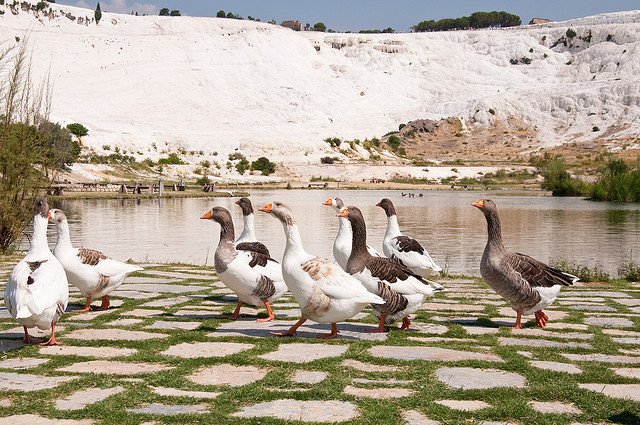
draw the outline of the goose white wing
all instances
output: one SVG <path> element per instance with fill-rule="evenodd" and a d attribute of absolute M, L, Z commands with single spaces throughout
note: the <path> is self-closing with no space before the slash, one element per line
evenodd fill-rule
<path fill-rule="evenodd" d="M 348 299 L 359 302 L 379 304 L 385 303 L 382 299 L 376 295 L 371 293 L 357 280 L 343 270 L 337 263 L 321 258 L 314 258 L 301 264 L 302 269 L 310 276 L 324 294 L 333 299 Z"/>
<path fill-rule="evenodd" d="M 383 282 L 387 284 L 396 292 L 407 295 L 414 294 L 421 294 L 430 295 L 434 293 L 434 288 L 425 281 L 406 268 L 389 259 L 383 258 L 379 258 L 373 257 L 363 272 L 368 274 L 369 279 L 375 279 Z"/>
<path fill-rule="evenodd" d="M 420 243 L 416 240 L 407 236 L 400 236 L 392 238 L 385 246 L 385 252 L 388 248 L 390 258 L 394 257 L 400 260 L 405 266 L 413 268 L 430 269 L 435 273 L 441 272 L 442 268 L 435 263 L 429 254 Z"/>
<path fill-rule="evenodd" d="M 61 265 L 55 258 L 52 257 L 46 260 L 34 262 L 21 261 L 14 269 L 10 277 L 11 285 L 7 283 L 7 293 L 10 287 L 15 287 L 15 305 L 10 301 L 17 318 L 39 315 L 45 310 L 62 303 L 62 311 L 66 307 L 68 300 L 68 285 L 65 273 Z"/>

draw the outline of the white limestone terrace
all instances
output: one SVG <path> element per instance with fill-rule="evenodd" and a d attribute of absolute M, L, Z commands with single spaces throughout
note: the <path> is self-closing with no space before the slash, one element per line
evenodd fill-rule
<path fill-rule="evenodd" d="M 82 141 L 101 152 L 104 145 L 142 152 L 141 158 L 157 159 L 163 150 L 204 150 L 206 156 L 224 158 L 238 148 L 251 160 L 265 154 L 272 160 L 295 164 L 317 164 L 320 157 L 331 154 L 324 137 L 361 138 L 379 136 L 412 119 L 460 116 L 468 126 L 487 125 L 493 120 L 516 116 L 537 130 L 540 146 L 600 138 L 623 139 L 640 133 L 640 11 L 614 13 L 537 26 L 525 26 L 514 29 L 371 35 L 297 32 L 271 24 L 218 18 L 139 16 L 104 13 L 98 26 L 93 21 L 93 10 L 49 4 L 55 15 L 16 10 L 16 15 L 6 2 L 0 9 L 0 36 L 7 48 L 26 36 L 33 51 L 33 74 L 37 80 L 49 73 L 54 86 L 52 119 L 62 123 L 81 122 L 91 131 Z M 577 33 L 568 43 L 550 47 L 564 36 L 569 27 Z M 510 59 L 531 58 L 531 64 L 510 64 Z"/>

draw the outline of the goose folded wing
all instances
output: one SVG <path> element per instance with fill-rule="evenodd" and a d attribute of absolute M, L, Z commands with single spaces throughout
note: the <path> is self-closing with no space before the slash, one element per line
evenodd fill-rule
<path fill-rule="evenodd" d="M 56 267 L 56 263 L 52 261 L 42 262 L 42 264 L 27 276 L 26 283 L 27 285 L 24 303 L 33 314 L 40 314 L 44 310 L 57 304 L 60 300 L 61 296 L 68 284 L 63 270 L 60 266 Z"/>
<path fill-rule="evenodd" d="M 263 243 L 259 242 L 243 242 L 236 245 L 236 249 L 244 251 L 250 251 L 254 252 L 270 257 L 270 253 L 267 247 Z"/>
<path fill-rule="evenodd" d="M 409 294 L 420 293 L 429 294 L 433 292 L 433 288 L 421 277 L 412 272 L 402 265 L 395 261 L 384 258 L 373 257 L 368 264 L 367 268 L 373 277 L 388 284 L 392 290 L 404 294 Z"/>
<path fill-rule="evenodd" d="M 407 236 L 401 235 L 393 238 L 392 243 L 395 248 L 400 252 L 414 252 L 419 254 L 423 254 L 425 250 L 420 243 L 416 240 L 412 238 Z"/>
<path fill-rule="evenodd" d="M 307 273 L 325 295 L 333 299 L 351 299 L 355 301 L 370 302 L 375 302 L 375 296 L 366 290 L 357 280 L 347 273 L 335 262 L 321 258 L 314 258 L 301 264 L 303 271 Z"/>
<path fill-rule="evenodd" d="M 573 276 L 569 275 L 549 266 L 544 263 L 524 254 L 512 253 L 507 257 L 507 263 L 513 270 L 517 272 L 528 282 L 531 287 L 551 287 L 557 285 L 567 286 L 573 284 Z"/>

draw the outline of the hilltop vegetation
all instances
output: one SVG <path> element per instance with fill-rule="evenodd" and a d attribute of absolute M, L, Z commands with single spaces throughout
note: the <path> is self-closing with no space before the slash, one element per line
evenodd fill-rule
<path fill-rule="evenodd" d="M 412 27 L 412 30 L 416 32 L 441 31 L 467 29 L 476 29 L 496 27 L 511 27 L 521 25 L 521 20 L 519 16 L 503 11 L 493 11 L 491 12 L 476 12 L 468 16 L 457 18 L 449 18 L 441 19 L 436 21 L 432 20 L 425 20 Z"/>

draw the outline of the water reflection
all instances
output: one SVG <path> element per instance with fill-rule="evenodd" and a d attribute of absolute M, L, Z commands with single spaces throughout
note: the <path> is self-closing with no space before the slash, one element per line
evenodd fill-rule
<path fill-rule="evenodd" d="M 263 205 L 277 199 L 291 206 L 299 225 L 305 248 L 312 254 L 331 257 L 333 240 L 337 231 L 338 220 L 333 209 L 321 204 L 328 196 L 340 196 L 346 204 L 359 206 L 366 220 L 369 244 L 381 251 L 381 242 L 387 224 L 383 210 L 374 205 L 384 197 L 394 200 L 402 231 L 421 241 L 439 264 L 454 273 L 479 274 L 478 266 L 486 240 L 486 225 L 483 215 L 469 204 L 484 196 L 495 200 L 501 217 L 505 245 L 511 250 L 531 255 L 543 261 L 566 258 L 588 265 L 599 264 L 612 273 L 631 252 L 640 252 L 640 214 L 636 205 L 597 203 L 575 198 L 559 198 L 515 195 L 502 192 L 426 191 L 423 198 L 404 198 L 398 191 L 294 191 L 279 190 L 275 191 L 253 191 L 251 197 L 256 213 L 256 233 L 277 259 L 281 258 L 284 246 L 284 236 L 281 224 L 276 219 L 256 210 Z M 242 220 L 240 209 L 235 203 L 235 198 L 189 198 L 174 199 L 64 200 L 53 205 L 66 211 L 70 224 L 73 243 L 78 247 L 83 246 L 101 250 L 116 259 L 144 261 L 173 261 L 211 265 L 214 251 L 218 241 L 219 228 L 216 223 L 199 219 L 200 215 L 213 206 L 220 205 L 230 210 L 239 233 Z M 50 243 L 55 242 L 54 229 L 50 228 Z"/>

